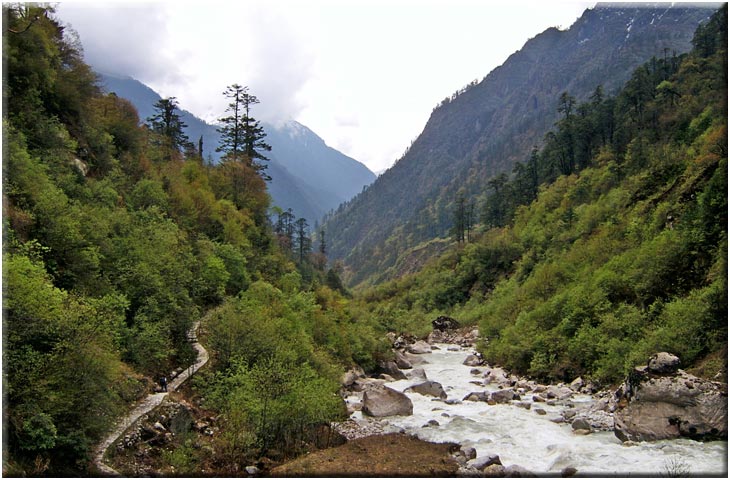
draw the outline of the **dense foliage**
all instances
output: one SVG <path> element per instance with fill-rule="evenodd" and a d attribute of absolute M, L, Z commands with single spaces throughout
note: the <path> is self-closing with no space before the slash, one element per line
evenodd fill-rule
<path fill-rule="evenodd" d="M 80 46 L 71 31 L 61 26 L 52 9 L 43 5 L 3 5 L 4 114 L 3 119 L 3 302 L 4 474 L 78 474 L 87 470 L 93 446 L 130 404 L 151 390 L 160 376 L 192 361 L 194 353 L 185 336 L 193 322 L 211 310 L 202 328 L 208 333 L 213 364 L 198 388 L 210 393 L 210 406 L 229 419 L 221 450 L 233 459 L 261 449 L 289 449 L 295 433 L 341 415 L 335 380 L 343 368 L 354 363 L 373 364 L 381 335 L 349 310 L 344 296 L 326 285 L 341 286 L 337 275 L 302 249 L 295 252 L 280 248 L 269 219 L 266 184 L 256 164 L 244 155 L 216 166 L 205 165 L 198 149 L 190 147 L 173 98 L 155 105 L 157 112 L 145 127 L 130 102 L 99 90 L 94 73 L 81 60 Z M 294 262 L 295 255 L 307 279 L 303 281 Z"/>
<path fill-rule="evenodd" d="M 727 11 L 725 6 L 696 32 L 692 54 L 651 61 L 637 69 L 617 96 L 606 99 L 598 88 L 589 102 L 578 105 L 567 93 L 559 97 L 560 118 L 540 151 L 535 150 L 525 164 L 517 164 L 512 176 L 496 176 L 486 186 L 491 192 L 482 208 L 483 234 L 475 241 L 452 249 L 418 273 L 368 290 L 363 296 L 371 310 L 396 326 L 422 334 L 428 327 L 427 319 L 444 312 L 468 324 L 478 324 L 485 339 L 481 347 L 487 359 L 522 373 L 545 379 L 571 380 L 581 374 L 603 383 L 614 382 L 654 352 L 666 350 L 679 355 L 686 366 L 698 366 L 705 375 L 727 371 Z"/>

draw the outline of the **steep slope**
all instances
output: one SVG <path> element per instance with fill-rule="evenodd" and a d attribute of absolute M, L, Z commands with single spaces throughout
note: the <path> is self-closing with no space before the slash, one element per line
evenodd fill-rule
<path fill-rule="evenodd" d="M 272 146 L 272 151 L 267 155 L 270 159 L 269 174 L 272 178 L 268 188 L 274 204 L 284 209 L 291 208 L 297 216 L 309 219 L 311 223 L 322 218 L 324 214 L 361 192 L 364 186 L 369 185 L 376 176 L 363 164 L 330 147 L 310 129 L 293 120 L 276 125 L 264 123 L 264 128 L 267 133 L 266 142 Z M 100 74 L 103 88 L 131 101 L 138 110 L 141 121 L 154 114 L 153 106 L 161 97 L 153 90 L 133 78 L 107 74 Z M 203 157 L 214 163 L 219 162 L 222 154 L 215 152 L 220 138 L 215 125 L 210 125 L 186 110 L 181 110 L 181 117 L 187 125 L 186 133 L 191 141 L 197 145 L 198 139 L 203 138 Z"/>
<path fill-rule="evenodd" d="M 708 18 L 718 5 L 678 5 L 598 4 L 596 8 L 587 10 L 567 32 L 551 28 L 527 42 L 524 47 L 481 81 L 444 100 L 433 112 L 424 130 L 407 153 L 364 192 L 327 219 L 331 255 L 344 259 L 350 270 L 350 283 L 381 280 L 392 275 L 391 269 L 402 253 L 425 240 L 447 234 L 451 225 L 452 206 L 458 191 L 462 189 L 470 196 L 485 192 L 488 180 L 500 172 L 508 172 L 517 161 L 525 160 L 533 148 L 558 118 L 557 106 L 560 94 L 566 91 L 579 100 L 584 100 L 601 84 L 605 93 L 612 93 L 627 80 L 633 69 L 654 56 L 669 56 L 689 50 L 692 36 L 699 23 Z"/>
<path fill-rule="evenodd" d="M 727 4 L 696 32 L 693 53 L 666 61 L 650 62 L 636 70 L 616 97 L 578 105 L 575 110 L 587 112 L 584 117 L 560 122 L 535 158 L 540 170 L 547 171 L 556 138 L 580 143 L 580 132 L 595 112 L 606 113 L 594 132 L 607 143 L 571 174 L 541 179 L 539 191 L 531 201 L 521 201 L 519 174 L 499 196 L 520 203 L 503 227 L 493 228 L 473 236 L 470 242 L 452 245 L 418 272 L 363 291 L 360 298 L 389 328 L 425 336 L 432 330 L 429 320 L 443 314 L 457 319 L 463 325 L 477 324 L 484 340 L 479 348 L 487 361 L 536 378 L 570 381 L 578 376 L 607 385 L 618 381 L 656 352 L 669 351 L 681 358 L 683 368 L 692 369 L 701 377 L 727 380 L 727 214 Z M 636 103 L 638 91 L 647 93 Z"/>

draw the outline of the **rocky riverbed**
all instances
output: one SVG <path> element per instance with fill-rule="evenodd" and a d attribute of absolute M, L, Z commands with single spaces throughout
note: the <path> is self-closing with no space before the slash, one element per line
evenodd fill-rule
<path fill-rule="evenodd" d="M 380 378 L 370 378 L 357 371 L 348 372 L 343 381 L 346 386 L 346 401 L 351 414 L 351 419 L 338 427 L 347 438 L 357 438 L 365 435 L 400 432 L 431 442 L 456 444 L 460 446 L 452 456 L 460 466 L 459 475 L 486 475 L 490 476 L 544 474 L 555 476 L 582 475 L 725 475 L 727 471 L 727 386 L 716 382 L 704 382 L 675 369 L 667 373 L 645 371 L 645 380 L 660 384 L 681 381 L 687 390 L 696 390 L 682 408 L 698 401 L 697 391 L 708 391 L 725 402 L 724 414 L 713 407 L 713 421 L 725 425 L 724 432 L 711 425 L 706 431 L 726 440 L 699 442 L 688 438 L 654 437 L 667 439 L 643 441 L 614 433 L 616 417 L 625 418 L 629 406 L 643 387 L 635 384 L 632 399 L 616 391 L 596 392 L 594 386 L 578 378 L 570 384 L 544 385 L 514 376 L 500 368 L 486 364 L 472 349 L 476 331 L 456 333 L 435 330 L 427 341 L 393 337 L 397 350 L 394 362 L 383 364 Z M 678 425 L 682 423 L 678 407 L 674 407 Z M 636 403 L 630 409 L 641 412 Z M 631 421 L 639 421 L 634 414 Z"/>

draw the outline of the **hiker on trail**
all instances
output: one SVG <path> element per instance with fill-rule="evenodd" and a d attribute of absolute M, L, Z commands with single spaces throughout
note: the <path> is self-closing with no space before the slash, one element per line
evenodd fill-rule
<path fill-rule="evenodd" d="M 162 376 L 160 380 L 160 384 L 162 389 L 162 391 L 167 392 L 167 380 L 166 376 Z"/>

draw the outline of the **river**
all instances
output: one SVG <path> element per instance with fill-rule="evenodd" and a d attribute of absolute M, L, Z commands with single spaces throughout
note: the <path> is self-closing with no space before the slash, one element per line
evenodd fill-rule
<path fill-rule="evenodd" d="M 551 419 L 559 416 L 565 407 L 558 405 L 534 404 L 547 411 L 546 416 L 511 404 L 490 405 L 484 402 L 465 401 L 453 404 L 411 392 L 406 392 L 413 403 L 413 415 L 384 418 L 380 420 L 388 430 L 402 430 L 421 439 L 434 442 L 455 442 L 465 447 L 474 447 L 479 455 L 498 454 L 504 466 L 518 465 L 539 475 L 558 476 L 565 467 L 572 467 L 578 470 L 578 475 L 617 476 L 666 476 L 670 473 L 682 473 L 686 476 L 727 476 L 727 441 L 701 442 L 686 439 L 622 444 L 612 432 L 597 432 L 586 435 L 575 435 L 570 425 L 553 423 Z M 429 363 L 417 366 L 424 369 L 428 379 L 441 383 L 448 396 L 448 401 L 461 400 L 471 392 L 497 390 L 496 386 L 479 386 L 469 382 L 480 379 L 469 372 L 474 368 L 462 364 L 472 350 L 460 348 L 454 352 L 454 345 L 440 344 L 438 350 L 420 356 Z M 421 380 L 401 380 L 387 383 L 389 387 L 401 392 Z M 576 406 L 594 401 L 589 395 L 577 395 L 570 401 Z M 350 417 L 357 421 L 363 417 L 358 410 Z M 434 419 L 439 425 L 424 426 Z"/>

